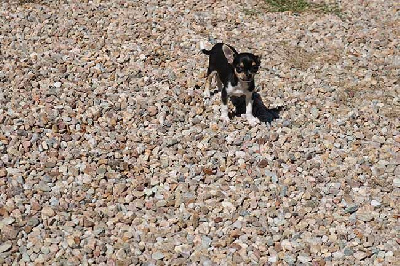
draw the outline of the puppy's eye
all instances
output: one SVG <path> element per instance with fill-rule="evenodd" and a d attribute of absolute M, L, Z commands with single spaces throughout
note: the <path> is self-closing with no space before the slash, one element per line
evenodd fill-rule
<path fill-rule="evenodd" d="M 239 74 L 240 73 L 243 71 L 243 68 L 239 67 L 237 67 L 236 70 Z"/>
<path fill-rule="evenodd" d="M 258 71 L 259 67 L 257 66 L 253 66 L 251 69 L 252 72 L 254 73 Z"/>

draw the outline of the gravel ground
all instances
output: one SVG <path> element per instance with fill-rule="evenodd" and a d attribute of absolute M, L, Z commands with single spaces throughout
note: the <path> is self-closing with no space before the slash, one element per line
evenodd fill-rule
<path fill-rule="evenodd" d="M 342 1 L 342 16 L 312 12 L 300 13 L 265 13 L 263 1 L 129 1 L 125 0 L 93 1 L 70 0 L 60 1 L 23 0 L 0 2 L 0 260 L 1 264 L 70 265 L 82 264 L 117 265 L 139 264 L 154 265 L 173 264 L 218 265 L 246 264 L 315 265 L 395 265 L 400 257 L 400 84 L 400 5 L 396 0 Z M 207 49 L 220 40 L 233 45 L 240 51 L 250 51 L 262 56 L 262 68 L 256 79 L 257 90 L 268 108 L 283 107 L 279 118 L 268 124 L 249 126 L 245 118 L 235 117 L 228 126 L 219 120 L 220 96 L 214 96 L 210 102 L 203 102 L 202 89 L 208 60 L 198 49 L 199 40 L 205 40 Z"/>

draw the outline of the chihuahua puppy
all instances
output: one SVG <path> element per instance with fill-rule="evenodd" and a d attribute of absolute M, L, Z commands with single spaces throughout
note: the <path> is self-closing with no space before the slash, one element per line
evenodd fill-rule
<path fill-rule="evenodd" d="M 258 70 L 260 65 L 260 57 L 249 53 L 238 53 L 232 46 L 222 43 L 215 44 L 211 50 L 205 50 L 201 42 L 200 47 L 202 52 L 209 56 L 209 64 L 207 72 L 207 80 L 206 80 L 204 96 L 206 97 L 210 97 L 210 88 L 212 80 L 215 75 L 218 89 L 221 93 L 222 102 L 221 113 L 221 117 L 225 122 L 229 122 L 228 111 L 228 97 L 235 96 L 239 97 L 245 95 L 246 110 L 245 114 L 250 125 L 256 125 L 259 121 L 253 114 L 252 110 L 253 104 L 253 100 L 252 96 L 255 88 L 254 77 Z"/>

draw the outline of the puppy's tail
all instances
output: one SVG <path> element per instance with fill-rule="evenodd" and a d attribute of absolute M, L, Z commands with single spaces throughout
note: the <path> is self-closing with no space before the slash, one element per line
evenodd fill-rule
<path fill-rule="evenodd" d="M 200 48 L 200 49 L 203 54 L 210 55 L 210 50 L 206 50 L 204 44 L 203 40 L 202 42 L 201 40 L 199 44 Z"/>

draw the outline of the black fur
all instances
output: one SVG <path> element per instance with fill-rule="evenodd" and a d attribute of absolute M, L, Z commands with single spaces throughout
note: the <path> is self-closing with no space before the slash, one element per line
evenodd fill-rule
<path fill-rule="evenodd" d="M 253 92 L 253 115 L 258 118 L 261 122 L 270 123 L 274 120 L 279 118 L 279 113 L 282 111 L 283 107 L 281 106 L 272 109 L 268 109 L 263 102 L 260 95 L 256 92 Z M 233 115 L 240 116 L 241 114 L 245 114 L 246 109 L 245 102 L 245 98 L 243 97 L 231 97 L 231 101 L 235 108 L 235 114 Z"/>
<path fill-rule="evenodd" d="M 239 53 L 231 46 L 226 44 L 232 51 L 234 56 L 232 63 L 229 63 L 227 58 L 224 53 L 223 48 L 224 43 L 218 43 L 210 50 L 203 49 L 200 51 L 209 56 L 209 66 L 207 72 L 208 77 L 213 71 L 217 71 L 219 79 L 222 83 L 222 102 L 226 106 L 228 97 L 226 89 L 230 81 L 232 86 L 237 86 L 239 79 L 235 72 L 235 68 L 242 65 L 241 69 L 241 73 L 249 75 L 249 82 L 247 90 L 253 93 L 253 108 L 252 110 L 253 116 L 257 117 L 261 122 L 270 122 L 279 117 L 280 107 L 275 109 L 267 109 L 267 108 L 262 101 L 260 95 L 254 91 L 255 87 L 254 79 L 254 75 L 257 71 L 260 65 L 260 58 L 250 53 Z M 244 114 L 246 111 L 245 97 L 238 97 L 234 96 L 230 98 L 236 110 L 236 115 Z"/>
<path fill-rule="evenodd" d="M 207 55 L 209 55 L 209 66 L 207 72 L 207 76 L 209 76 L 213 71 L 217 71 L 219 77 L 223 84 L 226 85 L 230 80 L 235 82 L 236 85 L 237 81 L 237 78 L 235 81 L 235 78 L 233 74 L 234 73 L 234 69 L 232 65 L 228 63 L 228 61 L 222 49 L 223 43 L 216 43 L 211 50 L 207 50 L 203 49 L 202 52 Z M 238 54 L 236 50 L 232 47 L 228 45 L 228 47 L 230 47 L 236 56 Z"/>
<path fill-rule="evenodd" d="M 217 71 L 219 77 L 224 86 L 227 86 L 228 82 L 231 82 L 232 86 L 236 86 L 238 82 L 238 78 L 235 74 L 235 68 L 239 66 L 241 62 L 244 66 L 242 71 L 249 74 L 252 70 L 252 64 L 254 61 L 257 65 L 257 70 L 260 64 L 260 58 L 250 53 L 238 53 L 235 48 L 229 45 L 225 44 L 233 51 L 234 55 L 234 59 L 232 64 L 229 63 L 224 53 L 222 48 L 225 43 L 218 43 L 213 46 L 211 50 L 202 49 L 203 54 L 209 55 L 209 66 L 207 72 L 207 76 L 211 74 L 213 71 Z M 251 79 L 250 84 L 250 91 L 254 90 L 254 81 L 255 80 Z M 254 75 L 256 71 L 252 73 Z"/>

